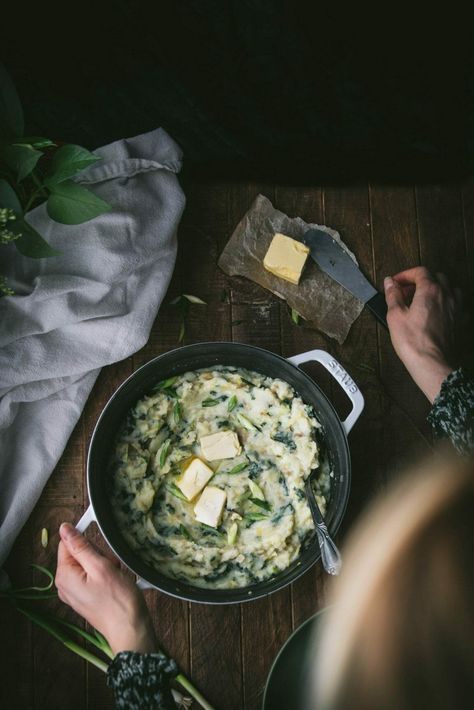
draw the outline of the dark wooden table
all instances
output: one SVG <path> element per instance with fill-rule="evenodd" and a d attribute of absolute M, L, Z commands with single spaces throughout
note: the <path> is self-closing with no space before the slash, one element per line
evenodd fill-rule
<path fill-rule="evenodd" d="M 243 280 L 229 279 L 216 266 L 217 259 L 234 227 L 259 192 L 269 197 L 277 208 L 308 221 L 324 223 L 339 230 L 366 273 L 380 289 L 384 276 L 421 263 L 444 272 L 472 296 L 474 237 L 474 188 L 469 185 L 412 187 L 363 185 L 342 188 L 288 187 L 251 183 L 185 183 L 188 203 L 179 232 L 179 254 L 173 280 L 146 346 L 131 358 L 103 369 L 61 460 L 14 547 L 6 567 L 16 585 L 31 580 L 31 561 L 54 568 L 60 521 L 77 521 L 87 505 L 85 462 L 89 438 L 100 411 L 117 386 L 142 363 L 177 346 L 180 323 L 178 309 L 169 302 L 181 293 L 195 294 L 207 302 L 207 306 L 191 306 L 184 343 L 208 340 L 233 340 L 258 345 L 287 357 L 319 346 L 335 355 L 358 383 L 366 399 L 366 409 L 350 436 L 353 467 L 353 485 L 348 511 L 338 539 L 341 543 L 362 509 L 403 465 L 431 448 L 431 435 L 425 419 L 429 407 L 396 358 L 387 334 L 366 311 L 360 315 L 343 346 L 292 321 L 286 305 L 263 289 Z M 218 607 L 184 603 L 151 590 L 145 593 L 160 642 L 218 710 L 259 709 L 265 680 L 275 655 L 292 630 L 324 604 L 329 585 L 319 563 L 294 585 L 264 599 L 240 605 Z M 102 673 L 82 661 L 3 604 L 1 613 L 2 647 L 0 706 L 5 709 L 38 710 L 99 710 L 114 707 Z M 328 392 L 343 415 L 346 403 L 322 371 L 316 369 L 312 373 Z M 43 550 L 39 536 L 43 526 L 49 530 L 49 545 Z M 103 549 L 104 544 L 93 525 L 87 534 Z M 74 617 L 63 604 L 57 604 L 63 614 Z"/>

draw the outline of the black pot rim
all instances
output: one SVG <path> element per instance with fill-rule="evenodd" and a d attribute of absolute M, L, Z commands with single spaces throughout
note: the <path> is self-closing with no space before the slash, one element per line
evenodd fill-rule
<path fill-rule="evenodd" d="M 327 522 L 332 536 L 337 533 L 346 511 L 350 491 L 351 473 L 351 462 L 347 436 L 340 419 L 331 402 L 313 379 L 299 367 L 280 355 L 260 347 L 232 341 L 205 341 L 182 346 L 158 355 L 145 363 L 127 377 L 116 389 L 103 408 L 94 428 L 90 441 L 87 457 L 87 482 L 89 505 L 93 512 L 94 520 L 108 545 L 114 553 L 139 579 L 144 581 L 146 588 L 151 587 L 181 600 L 207 604 L 230 604 L 250 601 L 267 596 L 286 587 L 298 579 L 312 567 L 321 557 L 317 541 L 312 542 L 289 567 L 274 577 L 245 588 L 227 589 L 212 589 L 194 586 L 157 573 L 152 575 L 161 578 L 158 584 L 147 579 L 147 570 L 156 572 L 136 557 L 132 566 L 128 560 L 129 555 L 122 552 L 119 545 L 113 543 L 106 531 L 93 499 L 91 479 L 93 475 L 91 459 L 101 431 L 101 427 L 121 395 L 131 383 L 137 381 L 144 372 L 151 369 L 162 360 L 184 352 L 192 355 L 193 351 L 200 352 L 207 347 L 228 350 L 243 348 L 248 352 L 262 355 L 297 371 L 317 394 L 317 398 L 322 402 L 332 414 L 334 423 L 338 426 L 338 433 L 344 448 L 342 454 L 346 464 L 346 469 L 343 473 L 345 480 L 345 493 L 333 519 Z M 300 559 L 307 550 L 313 550 L 311 561 L 301 564 Z M 232 362 L 223 360 L 219 364 L 232 366 Z M 259 371 L 249 363 L 245 367 Z M 131 551 L 122 538 L 124 547 Z M 291 385 L 300 397 L 297 388 Z M 281 380 L 286 378 L 277 375 Z"/>

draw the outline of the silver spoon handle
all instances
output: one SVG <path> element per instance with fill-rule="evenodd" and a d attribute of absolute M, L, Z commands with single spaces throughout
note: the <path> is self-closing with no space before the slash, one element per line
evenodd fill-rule
<path fill-rule="evenodd" d="M 323 521 L 316 524 L 316 532 L 317 532 L 323 566 L 327 573 L 333 575 L 337 575 L 340 573 L 342 565 L 342 560 L 341 555 L 336 545 L 330 536 L 326 525 Z"/>

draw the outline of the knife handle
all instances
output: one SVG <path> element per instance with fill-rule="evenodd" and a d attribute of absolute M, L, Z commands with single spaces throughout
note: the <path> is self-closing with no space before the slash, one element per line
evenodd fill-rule
<path fill-rule="evenodd" d="M 387 314 L 387 305 L 385 299 L 384 293 L 377 292 L 373 297 L 366 302 L 366 304 L 372 313 L 381 324 L 388 330 L 387 322 L 386 318 Z"/>

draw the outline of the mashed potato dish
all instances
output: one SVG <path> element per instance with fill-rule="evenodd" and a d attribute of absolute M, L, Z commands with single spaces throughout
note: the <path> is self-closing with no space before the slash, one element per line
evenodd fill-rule
<path fill-rule="evenodd" d="M 312 408 L 303 402 L 288 383 L 249 370 L 220 366 L 188 372 L 161 382 L 130 411 L 116 442 L 110 470 L 112 505 L 119 529 L 130 547 L 148 564 L 167 576 L 206 588 L 240 588 L 271 578 L 289 566 L 299 555 L 302 548 L 315 533 L 304 490 L 305 480 L 313 469 L 319 466 L 320 474 L 315 485 L 316 498 L 324 515 L 329 491 L 330 478 L 328 468 L 319 463 L 320 425 Z"/>

